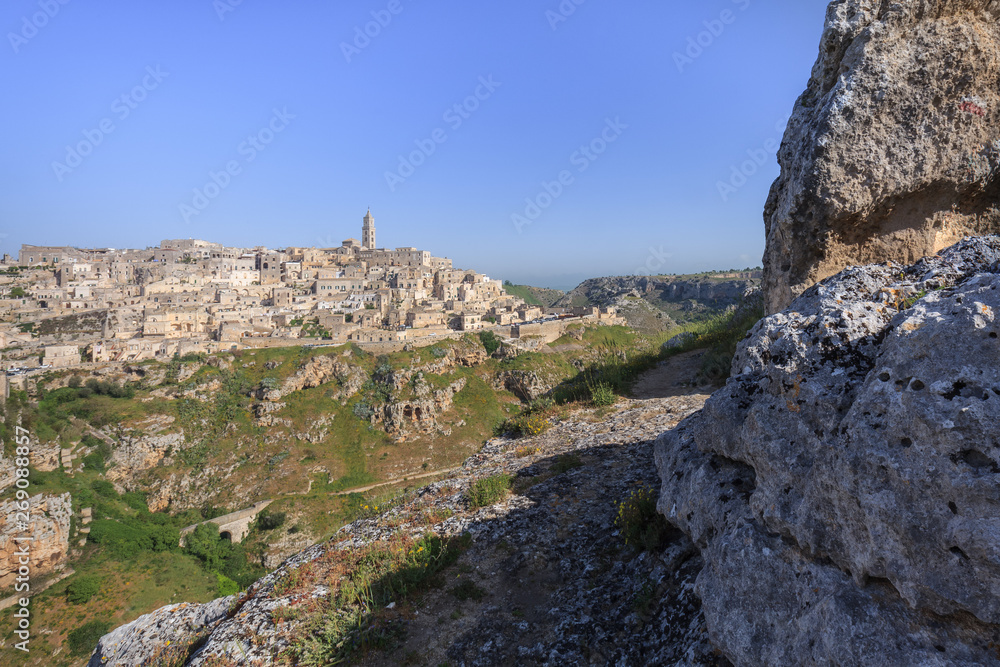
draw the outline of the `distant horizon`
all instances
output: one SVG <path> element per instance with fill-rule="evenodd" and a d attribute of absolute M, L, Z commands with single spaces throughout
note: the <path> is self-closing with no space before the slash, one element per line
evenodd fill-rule
<path fill-rule="evenodd" d="M 33 243 L 25 242 L 21 245 L 40 247 L 71 247 L 83 250 L 145 250 L 156 248 L 165 240 L 196 240 L 220 245 L 225 247 L 244 248 L 264 247 L 273 250 L 282 250 L 293 247 L 298 248 L 322 248 L 339 247 L 344 240 L 358 237 L 349 235 L 340 240 L 337 244 L 328 246 L 287 244 L 273 246 L 264 244 L 233 244 L 201 237 L 186 237 L 164 238 L 154 243 L 141 246 L 133 245 L 54 243 Z M 504 275 L 495 275 L 487 271 L 481 271 L 492 278 L 503 281 L 509 281 L 513 284 L 569 292 L 587 280 L 605 278 L 625 277 L 648 274 L 626 273 L 592 275 L 584 273 L 567 274 L 544 277 L 539 277 L 538 282 L 530 282 Z M 715 272 L 736 272 L 762 270 L 760 266 L 740 268 L 708 268 L 696 271 L 682 272 L 665 272 L 649 273 L 649 277 L 693 275 Z M 411 247 L 431 252 L 432 256 L 452 259 L 456 269 L 480 271 L 479 267 L 460 264 L 455 259 L 436 253 L 433 249 L 414 244 L 391 244 L 387 245 L 379 244 L 381 248 L 388 249 Z M 20 246 L 15 251 L 4 251 L 15 257 Z"/>

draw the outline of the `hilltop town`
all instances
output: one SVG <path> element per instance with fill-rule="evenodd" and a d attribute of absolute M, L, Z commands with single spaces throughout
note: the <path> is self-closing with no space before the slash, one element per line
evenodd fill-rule
<path fill-rule="evenodd" d="M 0 264 L 0 342 L 8 368 L 69 367 L 87 362 L 136 361 L 236 349 L 353 342 L 373 350 L 386 351 L 491 327 L 501 336 L 516 338 L 529 335 L 555 339 L 562 333 L 567 317 L 615 321 L 614 308 L 584 307 L 544 311 L 506 292 L 501 282 L 475 271 L 453 268 L 452 261 L 413 247 L 377 248 L 375 220 L 369 210 L 362 220 L 362 240 L 349 238 L 336 248 L 237 248 L 199 240 L 163 240 L 158 247 L 143 250 L 23 245 L 16 259 L 6 254 Z"/>

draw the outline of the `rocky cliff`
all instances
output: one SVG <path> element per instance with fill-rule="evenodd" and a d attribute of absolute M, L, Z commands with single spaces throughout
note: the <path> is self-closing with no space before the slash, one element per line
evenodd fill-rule
<path fill-rule="evenodd" d="M 28 520 L 26 527 L 20 526 L 23 515 L 19 511 L 18 503 L 13 500 L 0 503 L 0 589 L 12 588 L 17 578 L 21 556 L 17 554 L 26 547 L 30 553 L 29 558 L 30 577 L 40 577 L 62 568 L 66 563 L 69 550 L 69 539 L 72 510 L 70 493 L 55 496 L 39 494 L 30 498 L 27 512 Z M 27 544 L 14 539 L 21 536 L 29 536 L 33 539 Z"/>
<path fill-rule="evenodd" d="M 808 286 L 849 266 L 889 260 L 908 264 L 952 244 L 965 235 L 1000 231 L 1000 213 L 996 204 L 1000 186 L 1000 3 L 995 0 L 926 0 L 899 2 L 867 0 L 835 0 L 829 7 L 819 55 L 807 88 L 795 105 L 778 157 L 782 173 L 773 186 L 765 208 L 766 244 L 764 262 L 768 312 L 780 311 Z"/>
<path fill-rule="evenodd" d="M 849 269 L 807 290 L 785 310 L 760 321 L 737 350 L 729 383 L 710 398 L 702 411 L 658 439 L 655 458 L 663 483 L 657 508 L 695 541 L 705 562 L 696 585 L 713 643 L 736 664 L 945 665 L 998 664 L 1000 640 L 1000 445 L 996 425 L 1000 419 L 1000 237 L 971 238 L 906 268 L 888 263 Z"/>

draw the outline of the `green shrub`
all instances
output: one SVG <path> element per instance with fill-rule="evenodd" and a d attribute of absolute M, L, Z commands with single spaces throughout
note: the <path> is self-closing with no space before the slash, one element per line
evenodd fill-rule
<path fill-rule="evenodd" d="M 476 480 L 470 486 L 466 495 L 468 502 L 473 509 L 489 506 L 506 498 L 511 487 L 513 477 L 507 474 L 498 474 Z"/>
<path fill-rule="evenodd" d="M 603 383 L 599 383 L 590 387 L 591 399 L 595 406 L 603 407 L 612 405 L 616 402 L 617 398 L 612 388 L 607 384 Z"/>
<path fill-rule="evenodd" d="M 119 495 L 112 484 L 105 480 L 96 480 L 91 484 L 91 488 L 99 495 L 112 500 L 117 499 Z"/>
<path fill-rule="evenodd" d="M 478 335 L 488 354 L 492 356 L 501 346 L 501 340 L 493 331 L 481 331 Z"/>
<path fill-rule="evenodd" d="M 239 584 L 223 574 L 217 573 L 216 575 L 218 583 L 218 595 L 221 597 L 237 594 L 240 590 Z"/>
<path fill-rule="evenodd" d="M 78 375 L 74 375 L 69 378 L 68 382 L 68 386 L 75 389 L 80 387 L 82 384 L 82 378 Z"/>
<path fill-rule="evenodd" d="M 286 519 L 286 513 L 280 512 L 272 514 L 265 512 L 261 512 L 257 518 L 257 527 L 261 530 L 272 530 L 279 527 L 285 523 Z"/>
<path fill-rule="evenodd" d="M 94 595 L 98 593 L 101 587 L 101 577 L 91 575 L 78 577 L 69 584 L 67 588 L 67 600 L 72 604 L 83 604 L 89 601 Z"/>
<path fill-rule="evenodd" d="M 439 346 L 435 345 L 430 348 L 431 355 L 437 358 L 441 358 L 447 355 L 447 351 Z"/>
<path fill-rule="evenodd" d="M 641 486 L 632 490 L 617 506 L 615 524 L 626 545 L 634 546 L 642 550 L 654 550 L 661 547 L 671 532 L 670 527 L 666 520 L 656 509 L 656 497 L 652 490 L 645 486 Z"/>
<path fill-rule="evenodd" d="M 70 653 L 76 656 L 86 656 L 92 653 L 100 639 L 104 635 L 110 630 L 111 624 L 104 621 L 91 621 L 78 628 L 68 633 L 67 641 L 69 645 Z"/>

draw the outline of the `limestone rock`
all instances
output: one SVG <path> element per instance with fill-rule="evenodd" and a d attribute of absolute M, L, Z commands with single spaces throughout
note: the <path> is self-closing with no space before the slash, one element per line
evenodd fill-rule
<path fill-rule="evenodd" d="M 768 313 L 780 311 L 808 286 L 849 266 L 891 260 L 908 264 L 952 244 L 965 235 L 1000 231 L 1000 212 L 996 205 L 1000 184 L 1000 4 L 995 0 L 921 0 L 917 2 L 875 2 L 871 0 L 836 0 L 829 5 L 818 58 L 807 88 L 795 104 L 778 157 L 782 169 L 765 206 L 766 244 L 764 263 Z"/>
<path fill-rule="evenodd" d="M 222 621 L 226 619 L 231 605 L 235 602 L 235 595 L 203 604 L 180 603 L 163 607 L 116 629 L 101 638 L 88 663 L 88 667 L 130 667 L 136 665 L 169 664 L 182 664 L 188 645 L 207 634 Z"/>
<path fill-rule="evenodd" d="M 467 382 L 465 378 L 461 378 L 443 389 L 434 391 L 427 399 L 396 401 L 388 404 L 374 414 L 372 419 L 374 423 L 382 422 L 387 432 L 396 435 L 404 435 L 412 432 L 431 433 L 438 428 L 437 418 L 452 407 L 454 396 L 464 388 Z"/>
<path fill-rule="evenodd" d="M 551 391 L 552 386 L 541 379 L 535 371 L 505 370 L 497 373 L 493 386 L 498 390 L 504 390 L 512 392 L 525 403 L 529 403 Z"/>
<path fill-rule="evenodd" d="M 120 486 L 131 486 L 140 473 L 155 467 L 172 452 L 185 447 L 184 433 L 180 432 L 167 432 L 173 427 L 174 417 L 165 415 L 157 415 L 137 424 L 136 427 L 122 434 L 118 444 L 112 451 L 112 465 L 105 475 L 108 480 Z"/>
<path fill-rule="evenodd" d="M 655 454 L 662 481 L 658 509 L 694 540 L 706 564 L 696 583 L 713 641 L 735 664 L 996 664 L 1000 625 L 1000 453 L 996 425 L 1000 420 L 1000 237 L 971 238 L 905 269 L 890 264 L 849 269 L 807 290 L 786 310 L 760 321 L 735 353 L 730 381 L 710 398 L 702 411 L 659 439 Z"/>
<path fill-rule="evenodd" d="M 362 369 L 343 362 L 332 356 L 326 355 L 312 358 L 307 362 L 292 376 L 287 379 L 278 390 L 270 391 L 260 397 L 269 400 L 277 400 L 295 391 L 317 387 L 323 384 L 335 381 L 341 385 L 336 397 L 345 401 L 359 390 L 368 378 Z"/>
<path fill-rule="evenodd" d="M 23 519 L 15 500 L 0 503 L 0 590 L 12 587 L 16 580 L 20 557 L 14 554 L 24 546 L 26 542 L 15 541 L 15 537 L 29 536 L 33 539 L 28 543 L 31 577 L 37 577 L 54 572 L 65 565 L 69 549 L 70 520 L 72 513 L 72 501 L 69 492 L 56 496 L 40 494 L 29 498 L 27 531 L 21 528 L 19 519 Z"/>

